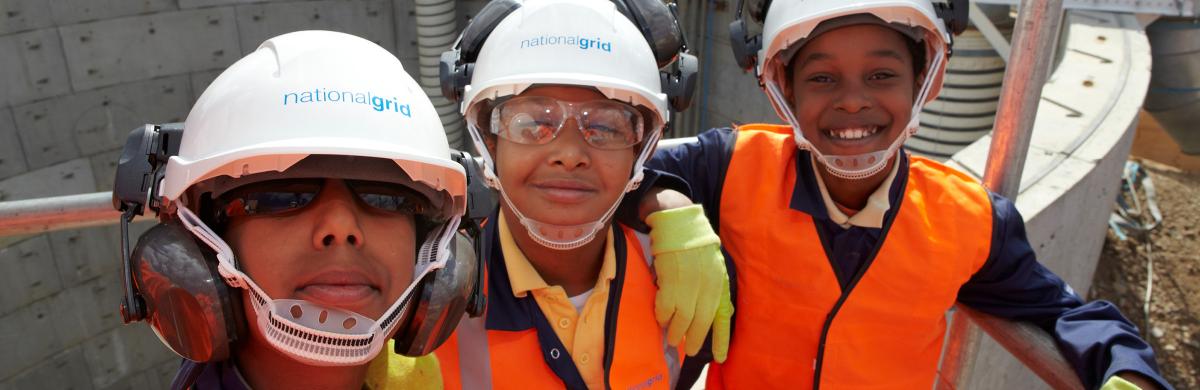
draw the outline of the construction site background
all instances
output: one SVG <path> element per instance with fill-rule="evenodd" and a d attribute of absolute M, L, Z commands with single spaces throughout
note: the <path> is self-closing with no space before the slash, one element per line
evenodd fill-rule
<path fill-rule="evenodd" d="M 301 29 L 331 29 L 366 37 L 393 52 L 415 76 L 419 67 L 414 0 L 301 1 L 183 0 L 0 0 L 0 169 L 0 202 L 111 190 L 116 160 L 126 134 L 140 124 L 183 121 L 192 103 L 219 72 L 270 36 Z M 0 354 L 0 390 L 44 388 L 103 389 L 166 388 L 179 363 L 144 324 L 122 326 L 118 311 L 120 292 L 117 227 L 110 226 L 17 237 L 0 237 L 0 342 L 10 353 Z M 1200 266 L 1197 227 L 1200 221 L 1200 158 L 1181 155 L 1172 140 L 1143 115 L 1133 149 L 1159 187 L 1159 202 L 1166 216 L 1164 224 L 1147 236 L 1121 241 L 1110 234 L 1095 278 L 1081 278 L 1080 283 L 1095 282 L 1090 297 L 1114 300 L 1157 346 L 1163 373 L 1181 389 L 1200 389 Z M 703 127 L 776 119 L 752 76 L 735 68 L 724 28 L 731 19 L 736 0 L 680 0 L 693 51 L 699 51 L 710 81 L 698 98 L 699 107 L 681 115 L 676 137 Z M 1145 325 L 1146 248 L 1155 262 L 1149 326 Z M 486 0 L 457 1 L 455 14 L 460 28 Z M 706 16 L 693 11 L 702 3 L 713 11 Z M 149 226 L 140 223 L 131 233 L 135 236 Z"/>

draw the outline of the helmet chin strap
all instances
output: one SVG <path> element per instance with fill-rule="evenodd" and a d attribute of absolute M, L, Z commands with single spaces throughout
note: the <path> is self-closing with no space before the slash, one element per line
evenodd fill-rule
<path fill-rule="evenodd" d="M 450 256 L 448 246 L 459 223 L 459 217 L 455 217 L 441 226 L 427 238 L 417 254 L 413 281 L 388 309 L 376 320 L 348 310 L 318 305 L 304 300 L 288 299 L 272 299 L 247 275 L 238 269 L 232 248 L 187 208 L 181 206 L 177 211 L 180 222 L 197 238 L 216 252 L 219 273 L 229 286 L 249 290 L 258 328 L 269 344 L 286 355 L 303 363 L 320 366 L 344 366 L 366 364 L 380 352 L 411 302 L 415 288 L 426 275 L 435 270 L 443 268 Z"/>
<path fill-rule="evenodd" d="M 599 219 L 587 223 L 575 225 L 557 225 L 539 221 L 525 216 L 511 200 L 502 185 L 495 172 L 495 165 L 477 127 L 471 124 L 470 132 L 473 141 L 483 157 L 485 164 L 483 171 L 486 183 L 498 191 L 508 208 L 513 212 L 535 242 L 545 247 L 557 250 L 569 250 L 581 247 L 595 239 L 617 210 L 625 194 L 637 188 L 643 179 L 642 168 L 661 135 L 661 131 L 652 131 L 651 135 L 642 141 L 643 147 L 633 167 L 633 171 L 622 193 Z"/>
<path fill-rule="evenodd" d="M 926 77 L 912 107 L 909 120 L 901 134 L 885 149 L 856 155 L 825 155 L 805 137 L 789 103 L 773 79 L 764 80 L 764 85 L 769 97 L 775 104 L 793 130 L 796 144 L 801 149 L 810 151 L 826 168 L 834 176 L 849 180 L 860 180 L 868 178 L 884 170 L 888 162 L 902 146 L 905 141 L 919 130 L 919 114 L 933 85 L 933 71 L 939 69 L 944 58 L 944 51 L 939 50 L 925 73 Z"/>

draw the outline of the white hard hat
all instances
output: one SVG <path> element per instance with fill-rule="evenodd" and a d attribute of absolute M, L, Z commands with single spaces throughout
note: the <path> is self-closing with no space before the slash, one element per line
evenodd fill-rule
<path fill-rule="evenodd" d="M 178 220 L 193 235 L 216 252 L 218 272 L 228 285 L 248 290 L 259 329 L 271 346 L 296 359 L 312 365 L 355 365 L 365 363 L 378 354 L 415 300 L 410 298 L 426 275 L 445 267 L 450 255 L 449 246 L 466 206 L 466 177 L 461 165 L 453 160 L 439 117 L 428 97 L 395 57 L 372 42 L 347 34 L 323 31 L 302 31 L 271 38 L 223 72 L 202 94 L 186 120 L 178 154 L 169 158 L 160 196 L 181 204 L 174 209 Z M 310 156 L 372 157 L 386 166 L 388 160 L 395 162 L 405 176 L 403 183 L 437 199 L 429 199 L 438 208 L 438 225 L 427 235 L 416 256 L 413 282 L 380 318 L 368 318 L 357 313 L 298 300 L 269 297 L 237 264 L 236 255 L 187 202 L 192 192 L 212 189 L 216 182 L 235 183 L 286 171 L 306 169 L 300 161 Z M 371 172 L 353 172 L 354 165 L 324 176 L 351 178 L 367 176 L 387 169 L 362 168 Z"/>
<path fill-rule="evenodd" d="M 941 89 L 951 37 L 939 12 L 929 0 L 808 0 L 804 1 L 772 1 L 767 9 L 763 26 L 762 43 L 756 54 L 755 71 L 760 84 L 768 96 L 777 114 L 792 126 L 798 147 L 811 151 L 834 175 L 849 179 L 862 179 L 880 172 L 906 139 L 918 130 L 918 116 L 922 107 L 937 96 Z M 893 28 L 923 46 L 924 58 L 917 62 L 925 65 L 921 72 L 925 77 L 914 103 L 906 129 L 887 149 L 859 155 L 837 156 L 824 154 L 804 138 L 784 92 L 788 87 L 787 68 L 793 56 L 808 40 L 826 31 L 839 27 L 865 23 L 877 24 Z M 753 39 L 737 43 L 737 38 L 745 38 L 744 23 L 739 20 L 731 25 L 735 57 L 749 54 L 745 48 L 755 43 Z M 739 62 L 749 62 L 743 57 L 738 57 Z M 950 10 L 951 6 L 944 6 L 942 10 Z"/>
<path fill-rule="evenodd" d="M 534 84 L 574 85 L 597 88 L 606 97 L 651 109 L 658 117 L 653 119 L 655 127 L 661 127 L 668 118 L 667 96 L 662 92 L 658 65 L 649 44 L 635 25 L 609 1 L 583 0 L 529 0 L 505 17 L 490 33 L 480 49 L 469 85 L 464 88 L 462 112 L 480 101 L 518 94 Z"/>
<path fill-rule="evenodd" d="M 324 31 L 300 31 L 279 36 L 262 43 L 257 50 L 238 61 L 216 78 L 200 97 L 187 117 L 178 155 L 170 158 L 160 196 L 176 201 L 193 185 L 220 176 L 238 177 L 262 172 L 283 171 L 309 155 L 338 155 L 372 157 L 393 160 L 414 180 L 450 196 L 451 213 L 461 215 L 465 207 L 465 175 L 460 165 L 450 158 L 450 150 L 438 115 L 430 100 L 393 55 L 372 42 L 347 34 Z"/>
<path fill-rule="evenodd" d="M 608 98 L 644 108 L 654 114 L 648 121 L 640 150 L 625 188 L 626 193 L 638 187 L 643 177 L 642 166 L 651 154 L 669 117 L 668 94 L 663 91 L 665 81 L 669 86 L 686 85 L 661 72 L 651 41 L 631 19 L 654 13 L 662 17 L 648 18 L 659 29 L 675 29 L 677 24 L 667 7 L 658 2 L 659 9 L 653 10 L 648 3 L 626 15 L 613 2 L 589 0 L 529 0 L 519 3 L 503 3 L 502 16 L 485 17 L 471 23 L 481 25 L 479 34 L 469 25 L 460 40 L 467 40 L 474 44 L 483 39 L 470 73 L 469 83 L 463 86 L 461 110 L 467 117 L 472 140 L 485 162 L 483 170 L 487 184 L 499 190 L 502 198 L 537 242 L 546 247 L 562 250 L 579 247 L 594 239 L 615 211 L 620 199 L 598 220 L 575 226 L 553 225 L 528 218 L 511 202 L 497 178 L 494 161 L 487 149 L 478 125 L 476 112 L 485 102 L 519 94 L 532 85 L 562 85 L 594 88 Z M 666 56 L 681 54 L 687 48 L 676 45 L 669 48 Z M 690 95 L 690 88 L 681 88 L 674 93 L 680 96 Z M 684 54 L 677 57 L 694 62 L 694 57 Z M 694 67 L 687 76 L 678 79 L 688 81 L 695 72 Z M 489 32 L 485 26 L 496 22 Z M 630 2 L 622 2 L 630 9 Z"/>
<path fill-rule="evenodd" d="M 785 86 L 782 74 L 777 74 L 786 68 L 792 57 L 823 22 L 854 15 L 871 15 L 924 45 L 924 64 L 931 65 L 938 52 L 945 53 L 949 50 L 950 34 L 929 0 L 858 0 L 854 1 L 834 0 L 780 1 L 772 2 L 767 12 L 763 27 L 763 44 L 757 56 L 756 74 L 763 80 L 774 80 Z M 926 99 L 931 102 L 941 90 L 943 69 L 936 69 L 930 74 L 935 76 Z"/>

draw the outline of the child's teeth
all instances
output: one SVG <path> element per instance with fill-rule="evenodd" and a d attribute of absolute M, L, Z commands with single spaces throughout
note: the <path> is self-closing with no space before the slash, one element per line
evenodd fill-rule
<path fill-rule="evenodd" d="M 832 133 L 836 138 L 850 140 L 860 139 L 874 134 L 878 131 L 878 127 L 868 127 L 864 128 L 847 128 L 836 131 Z"/>

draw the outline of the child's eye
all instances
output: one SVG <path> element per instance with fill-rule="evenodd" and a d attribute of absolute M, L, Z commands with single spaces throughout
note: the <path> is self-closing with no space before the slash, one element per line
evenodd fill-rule
<path fill-rule="evenodd" d="M 890 79 L 896 77 L 895 73 L 889 72 L 878 72 L 873 74 L 868 77 L 869 80 L 883 80 Z"/>
<path fill-rule="evenodd" d="M 821 74 L 817 75 L 810 76 L 807 80 L 810 82 L 821 83 L 829 83 L 834 81 L 832 77 L 828 75 Z"/>

